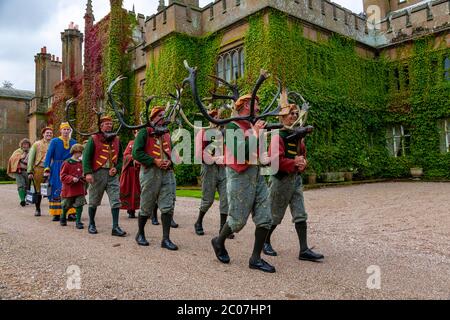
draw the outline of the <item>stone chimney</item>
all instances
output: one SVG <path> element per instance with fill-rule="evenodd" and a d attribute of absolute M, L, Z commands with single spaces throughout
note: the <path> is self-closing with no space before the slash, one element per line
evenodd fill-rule
<path fill-rule="evenodd" d="M 61 33 L 62 47 L 62 76 L 63 80 L 70 79 L 80 76 L 82 73 L 82 52 L 83 34 L 78 30 L 78 26 L 71 22 L 69 25 L 68 29 Z"/>
<path fill-rule="evenodd" d="M 35 68 L 36 72 L 35 89 L 35 96 L 39 98 L 47 98 L 53 94 L 55 85 L 61 81 L 61 64 L 58 57 L 55 61 L 55 56 L 47 52 L 47 48 L 43 47 L 39 53 L 35 57 Z"/>

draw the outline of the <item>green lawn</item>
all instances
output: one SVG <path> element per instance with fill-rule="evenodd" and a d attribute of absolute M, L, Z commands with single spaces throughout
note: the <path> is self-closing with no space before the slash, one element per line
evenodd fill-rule
<path fill-rule="evenodd" d="M 177 191 L 177 197 L 184 197 L 201 199 L 202 195 L 202 193 L 200 189 L 194 189 L 196 190 L 188 189 L 180 189 L 178 190 Z M 15 183 L 15 181 L 0 181 L 0 185 L 16 184 Z M 218 200 L 218 194 L 216 194 L 216 200 Z"/>
<path fill-rule="evenodd" d="M 197 190 L 181 189 L 182 190 L 177 190 L 177 197 L 185 197 L 201 199 L 202 195 L 202 194 L 201 190 Z M 216 192 L 216 200 L 219 200 L 218 194 Z"/>

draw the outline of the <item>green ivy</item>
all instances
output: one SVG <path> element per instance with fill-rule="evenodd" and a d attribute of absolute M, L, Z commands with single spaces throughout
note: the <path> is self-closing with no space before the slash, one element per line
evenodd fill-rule
<path fill-rule="evenodd" d="M 409 162 L 405 166 L 411 165 L 423 167 L 425 175 L 431 178 L 444 177 L 450 177 L 450 154 L 441 154 L 439 143 L 439 129 L 437 124 L 439 119 L 450 118 L 450 82 L 444 80 L 444 61 L 446 57 L 450 57 L 450 49 L 445 47 L 445 41 L 440 45 L 436 46 L 436 38 L 426 36 L 414 41 L 412 56 L 403 60 L 387 62 L 388 78 L 388 96 L 390 100 L 389 112 L 386 117 L 386 123 L 399 123 L 410 129 L 411 137 L 410 154 L 408 158 Z"/>
<path fill-rule="evenodd" d="M 211 88 L 212 83 L 207 76 L 215 73 L 215 68 L 216 60 L 222 37 L 220 32 L 200 38 L 196 38 L 181 34 L 174 34 L 165 39 L 160 49 L 158 58 L 151 56 L 149 65 L 146 71 L 146 77 L 145 94 L 148 96 L 152 95 L 163 96 L 175 91 L 175 85 L 181 84 L 188 74 L 183 64 L 184 60 L 187 60 L 191 67 L 198 67 L 198 83 L 199 91 L 201 96 L 206 96 Z M 180 185 L 191 185 L 197 183 L 197 178 L 200 174 L 200 167 L 197 165 L 181 165 L 176 167 L 175 172 L 177 176 L 177 183 Z M 191 119 L 201 120 L 203 118 L 196 116 L 199 111 L 193 102 L 190 88 L 183 95 L 183 108 L 187 116 Z M 162 99 L 154 103 L 165 103 Z"/>
<path fill-rule="evenodd" d="M 439 153 L 439 134 L 436 122 L 440 118 L 449 117 L 450 83 L 443 80 L 443 61 L 450 53 L 448 48 L 435 48 L 430 37 L 422 38 L 414 42 L 414 54 L 408 59 L 394 62 L 384 57 L 374 58 L 364 58 L 356 53 L 356 41 L 340 35 L 320 36 L 316 42 L 304 37 L 302 22 L 276 10 L 268 10 L 248 17 L 249 28 L 245 36 L 246 73 L 244 78 L 238 81 L 243 92 L 250 92 L 262 68 L 269 71 L 273 76 L 261 89 L 259 93 L 263 105 L 271 100 L 276 89 L 277 77 L 291 90 L 300 92 L 312 105 L 308 122 L 315 127 L 315 132 L 307 140 L 311 168 L 319 174 L 329 171 L 353 170 L 358 178 L 385 177 L 408 177 L 411 165 L 422 165 L 427 177 L 449 177 L 450 155 Z M 198 82 L 201 95 L 205 97 L 213 84 L 206 76 L 213 73 L 222 37 L 219 32 L 202 38 L 191 37 L 183 34 L 173 34 L 164 39 L 157 57 L 151 55 L 146 73 L 145 95 L 161 95 L 173 91 L 174 85 L 180 83 L 188 75 L 183 66 L 184 60 L 199 68 Z M 402 124 L 412 129 L 411 154 L 407 157 L 395 158 L 389 155 L 386 145 L 386 127 L 395 124 Z M 179 184 L 193 183 L 199 171 L 198 167 L 180 166 L 176 170 Z M 198 111 L 192 101 L 190 92 L 184 92 L 183 103 L 189 117 L 193 119 Z"/>

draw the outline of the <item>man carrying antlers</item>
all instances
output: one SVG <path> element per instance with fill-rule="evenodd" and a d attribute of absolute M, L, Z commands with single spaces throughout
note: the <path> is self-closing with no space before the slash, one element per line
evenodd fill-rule
<path fill-rule="evenodd" d="M 213 204 L 215 199 L 216 189 L 220 198 L 220 226 L 219 233 L 226 221 L 228 216 L 228 205 L 226 183 L 226 173 L 223 155 L 216 155 L 215 153 L 219 145 L 223 143 L 222 139 L 218 139 L 214 136 L 214 141 L 208 142 L 206 136 L 207 130 L 203 129 L 198 132 L 195 140 L 196 146 L 196 158 L 203 160 L 201 173 L 202 179 L 202 196 L 198 218 L 194 226 L 195 231 L 197 235 L 204 236 L 203 221 L 204 217 Z M 215 108 L 209 111 L 208 114 L 216 119 L 220 119 L 219 110 Z M 217 127 L 212 133 L 217 133 L 218 129 Z M 230 238 L 235 237 L 232 234 Z"/>
<path fill-rule="evenodd" d="M 112 117 L 105 116 L 100 119 L 100 132 L 92 135 L 87 144 L 83 156 L 83 170 L 87 183 L 89 183 L 89 225 L 88 232 L 91 234 L 97 234 L 95 219 L 97 208 L 101 203 L 104 192 L 106 191 L 108 195 L 110 203 L 113 222 L 112 236 L 123 237 L 127 234 L 119 227 L 119 214 L 121 206 L 120 197 L 120 187 L 118 175 L 121 171 L 123 160 L 122 152 L 119 139 L 115 134 L 112 134 L 113 124 Z"/>
<path fill-rule="evenodd" d="M 267 124 L 263 121 L 259 120 L 253 125 L 250 121 L 238 120 L 228 124 L 226 130 L 242 130 L 246 136 L 243 140 L 235 139 L 233 148 L 231 148 L 232 142 L 226 139 L 225 144 L 225 148 L 228 200 L 229 209 L 227 222 L 224 225 L 218 237 L 212 239 L 212 245 L 218 260 L 224 263 L 230 263 L 230 258 L 225 247 L 225 241 L 231 234 L 239 232 L 244 228 L 251 213 L 256 226 L 254 247 L 252 255 L 249 261 L 249 268 L 271 273 L 276 271 L 274 267 L 261 258 L 261 253 L 267 235 L 272 225 L 272 219 L 270 211 L 270 205 L 267 185 L 264 178 L 260 173 L 260 165 L 250 165 L 248 161 L 250 157 L 249 150 L 249 144 L 250 135 L 259 140 L 260 134 Z M 251 107 L 252 95 L 245 95 L 237 100 L 235 104 L 235 109 L 240 118 L 251 114 Z M 245 163 L 241 164 L 237 161 L 241 147 L 245 148 Z M 255 96 L 254 106 L 254 110 L 257 114 L 259 110 L 259 99 Z"/>
<path fill-rule="evenodd" d="M 316 261 L 324 259 L 323 255 L 314 252 L 308 248 L 307 239 L 307 220 L 308 216 L 305 210 L 303 191 L 302 178 L 300 174 L 305 171 L 307 166 L 306 153 L 306 149 L 304 138 L 298 137 L 290 138 L 291 133 L 287 130 L 280 130 L 279 134 L 273 137 L 271 143 L 274 147 L 269 148 L 269 152 L 271 159 L 278 158 L 279 170 L 277 174 L 270 177 L 269 188 L 273 224 L 264 244 L 263 253 L 270 256 L 277 256 L 277 252 L 272 248 L 271 241 L 271 236 L 277 226 L 281 224 L 288 206 L 290 206 L 291 212 L 300 244 L 299 260 Z M 290 127 L 296 122 L 299 117 L 299 110 L 296 104 L 290 104 L 286 101 L 282 106 L 279 116 L 283 125 Z"/>
<path fill-rule="evenodd" d="M 139 230 L 135 241 L 141 246 L 150 246 L 145 236 L 145 226 L 148 220 L 152 215 L 157 204 L 161 212 L 161 216 L 163 232 L 163 238 L 161 243 L 161 247 L 172 251 L 178 250 L 178 248 L 170 239 L 170 234 L 171 224 L 174 212 L 176 192 L 176 182 L 171 159 L 172 150 L 170 132 L 159 134 L 154 129 L 150 127 L 140 130 L 134 144 L 133 151 L 133 158 L 141 164 L 140 178 L 141 192 L 140 213 L 138 219 L 138 224 Z M 150 121 L 154 124 L 158 125 L 164 117 L 165 113 L 165 107 L 153 107 L 150 116 Z"/>

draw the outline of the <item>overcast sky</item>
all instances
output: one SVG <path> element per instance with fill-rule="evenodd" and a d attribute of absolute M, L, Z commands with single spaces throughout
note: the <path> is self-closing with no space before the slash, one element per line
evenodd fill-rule
<path fill-rule="evenodd" d="M 83 18 L 87 0 L 0 0 L 0 87 L 4 81 L 11 81 L 15 88 L 34 91 L 35 87 L 35 73 L 34 56 L 39 52 L 41 47 L 46 46 L 48 52 L 61 58 L 61 44 L 60 33 L 66 29 L 71 21 L 79 25 L 82 33 L 84 29 L 84 22 Z M 130 11 L 135 4 L 135 11 L 149 16 L 155 13 L 159 0 L 124 0 L 124 7 Z M 94 14 L 97 22 L 109 12 L 109 0 L 93 0 Z M 362 12 L 362 0 L 335 0 L 335 2 L 357 13 Z M 200 0 L 200 5 L 205 6 L 213 0 Z"/>

